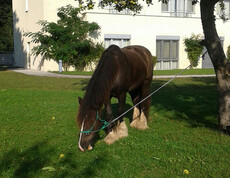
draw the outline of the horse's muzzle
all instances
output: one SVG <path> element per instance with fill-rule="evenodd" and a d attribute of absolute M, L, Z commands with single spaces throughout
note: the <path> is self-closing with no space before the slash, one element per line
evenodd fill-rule
<path fill-rule="evenodd" d="M 80 144 L 78 146 L 81 151 L 84 152 L 85 151 Z M 92 150 L 93 148 L 90 144 L 88 147 L 88 150 Z"/>

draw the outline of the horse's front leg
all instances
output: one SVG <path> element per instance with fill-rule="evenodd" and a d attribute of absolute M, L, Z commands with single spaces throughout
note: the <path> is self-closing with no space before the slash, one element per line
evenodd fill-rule
<path fill-rule="evenodd" d="M 118 140 L 120 138 L 127 137 L 128 135 L 128 130 L 125 121 L 123 121 L 123 117 L 122 117 L 118 120 L 116 121 L 110 124 L 110 125 L 108 128 L 107 135 L 104 140 L 107 144 L 111 144 Z M 118 102 L 119 100 L 118 107 L 118 115 L 120 116 L 123 112 L 124 107 L 125 103 L 126 95 L 125 93 L 123 94 L 118 96 Z M 111 107 L 110 101 L 106 103 L 105 102 L 106 115 L 109 122 L 111 122 L 113 119 Z M 117 124 L 114 123 L 116 122 Z"/>
<path fill-rule="evenodd" d="M 111 104 L 110 100 L 104 103 L 105 107 L 106 116 L 107 122 L 109 122 L 110 123 L 113 119 L 112 111 L 111 106 Z M 116 124 L 112 123 L 107 127 L 107 129 L 106 133 L 109 134 L 110 131 L 111 133 L 113 126 L 114 128 L 114 125 Z"/>
<path fill-rule="evenodd" d="M 104 142 L 108 144 L 111 144 L 118 140 L 119 138 L 117 134 L 115 123 L 116 122 L 114 122 L 110 124 L 107 129 L 106 137 L 104 138 Z M 105 107 L 106 113 L 107 122 L 111 122 L 113 119 L 112 111 L 111 106 L 110 99 L 109 101 L 105 103 Z"/>
<path fill-rule="evenodd" d="M 128 129 L 126 124 L 124 120 L 123 121 L 124 117 L 125 116 L 123 116 L 119 118 L 119 121 L 117 125 L 117 133 L 119 138 L 123 138 L 128 136 Z M 118 97 L 118 117 L 123 114 L 125 105 L 126 98 L 126 94 L 125 92 L 121 94 Z"/>

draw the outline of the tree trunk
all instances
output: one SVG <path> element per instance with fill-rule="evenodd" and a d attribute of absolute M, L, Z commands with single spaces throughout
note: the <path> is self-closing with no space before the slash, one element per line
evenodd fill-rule
<path fill-rule="evenodd" d="M 214 10 L 215 4 L 220 0 L 201 0 L 200 2 L 201 14 L 201 18 L 204 34 L 205 35 L 204 46 L 206 47 L 212 61 L 215 70 L 218 87 L 219 99 L 219 125 L 221 130 L 226 133 L 230 135 L 230 64 L 228 63 L 222 47 L 221 42 L 216 30 L 215 21 Z"/>

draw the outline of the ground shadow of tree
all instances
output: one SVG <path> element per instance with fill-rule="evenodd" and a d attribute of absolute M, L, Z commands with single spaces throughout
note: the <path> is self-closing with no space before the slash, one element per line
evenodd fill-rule
<path fill-rule="evenodd" d="M 92 177 L 99 176 L 102 169 L 104 169 L 106 166 L 105 162 L 108 160 L 107 156 L 104 151 L 101 151 L 100 153 L 93 156 L 92 155 L 92 159 L 88 160 L 87 163 L 79 162 L 78 158 L 77 160 L 75 154 L 69 153 L 67 154 L 65 159 L 64 159 L 59 163 L 60 171 L 55 172 L 54 177 Z M 79 168 L 83 163 L 84 165 L 84 166 L 80 168 Z"/>
<path fill-rule="evenodd" d="M 9 170 L 13 168 L 14 169 L 13 176 L 16 177 L 21 177 L 25 178 L 26 177 L 30 177 L 35 174 L 42 169 L 47 162 L 49 162 L 49 158 L 52 153 L 54 150 L 54 148 L 47 147 L 47 143 L 46 141 L 35 144 L 26 150 L 22 152 L 21 151 L 17 149 L 13 149 L 11 150 L 2 157 L 0 163 L 0 175 L 3 175 L 4 172 Z"/>
<path fill-rule="evenodd" d="M 26 51 L 23 47 L 24 40 L 23 36 L 22 31 L 18 26 L 18 24 L 20 20 L 15 10 L 13 13 L 13 19 L 14 37 L 14 66 L 17 67 L 23 67 L 23 68 L 27 67 L 28 59 L 27 61 L 28 55 Z"/>
<path fill-rule="evenodd" d="M 181 120 L 185 121 L 189 123 L 191 127 L 205 127 L 216 130 L 218 129 L 218 122 L 217 117 L 218 113 L 217 92 L 217 88 L 215 82 L 215 78 L 191 78 L 190 82 L 191 81 L 195 81 L 190 83 L 182 82 L 181 85 L 179 79 L 177 83 L 171 83 L 152 96 L 152 106 L 156 112 L 165 111 L 165 117 L 175 120 Z M 157 88 L 163 85 L 167 80 L 155 80 L 152 84 L 152 91 Z M 166 114 L 170 112 L 174 114 Z"/>
<path fill-rule="evenodd" d="M 7 71 L 8 69 L 8 67 L 2 66 L 0 66 L 0 71 Z"/>
<path fill-rule="evenodd" d="M 107 155 L 105 150 L 101 151 L 97 154 L 93 154 L 93 156 L 89 159 L 87 154 L 83 154 L 78 150 L 70 150 L 66 152 L 64 158 L 60 159 L 54 160 L 54 157 L 57 157 L 57 148 L 49 144 L 48 141 L 43 141 L 32 146 L 24 151 L 20 151 L 20 149 L 13 149 L 4 154 L 0 159 L 0 177 L 10 176 L 11 177 L 20 177 L 24 178 L 31 177 L 86 177 L 92 177 L 100 175 L 100 171 L 106 166 L 105 162 L 108 160 Z M 41 168 L 46 168 L 50 167 L 54 168 L 54 171 L 44 170 Z"/>
<path fill-rule="evenodd" d="M 217 117 L 218 113 L 217 90 L 216 81 L 214 77 L 208 78 L 190 78 L 189 80 L 186 78 L 180 78 L 175 80 L 178 82 L 172 82 L 163 88 L 151 97 L 151 105 L 154 109 L 154 112 L 158 112 L 165 111 L 165 117 L 175 120 L 181 120 L 185 121 L 189 123 L 191 127 L 207 127 L 217 131 L 218 127 L 218 122 Z M 158 80 L 154 79 L 151 85 L 151 92 L 152 92 L 160 87 L 170 79 L 160 79 Z M 117 116 L 117 102 L 112 104 L 112 107 L 114 118 Z M 89 81 L 88 79 L 86 80 L 81 80 L 82 89 L 85 90 Z M 132 116 L 133 111 L 128 112 L 124 117 L 128 117 L 131 122 Z M 132 104 L 126 104 L 124 112 L 132 106 Z M 173 112 L 173 114 L 166 114 L 169 112 Z M 153 115 L 149 117 L 154 117 Z M 190 83 L 186 81 L 192 82 Z"/>

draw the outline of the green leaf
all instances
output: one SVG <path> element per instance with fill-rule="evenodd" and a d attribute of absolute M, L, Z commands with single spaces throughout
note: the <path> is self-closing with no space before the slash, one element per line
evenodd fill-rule
<path fill-rule="evenodd" d="M 42 170 L 44 171 L 55 172 L 57 170 L 53 167 L 43 167 Z"/>

